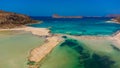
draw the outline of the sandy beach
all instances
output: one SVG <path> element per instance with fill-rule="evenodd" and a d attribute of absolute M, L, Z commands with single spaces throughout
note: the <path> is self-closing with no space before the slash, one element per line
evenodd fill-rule
<path fill-rule="evenodd" d="M 40 36 L 45 36 L 46 37 L 46 41 L 45 42 L 42 46 L 38 47 L 35 48 L 30 51 L 30 54 L 28 58 L 29 61 L 33 61 L 36 63 L 33 65 L 29 65 L 29 68 L 35 68 L 39 67 L 38 63 L 51 52 L 53 48 L 59 44 L 61 43 L 59 42 L 62 42 L 61 36 L 67 36 L 72 38 L 83 39 L 83 40 L 86 39 L 93 40 L 104 39 L 111 40 L 116 47 L 120 49 L 120 32 L 115 33 L 113 36 L 77 36 L 65 35 L 66 34 L 61 35 L 63 34 L 53 35 L 49 32 L 51 31 L 46 28 L 41 28 L 27 27 L 21 27 L 23 28 L 19 28 L 7 29 L 0 29 L 0 31 L 12 31 L 16 30 L 21 31 L 26 31 L 30 32 L 35 35 Z"/>
<path fill-rule="evenodd" d="M 45 56 L 51 52 L 53 48 L 59 44 L 62 40 L 60 37 L 61 36 L 57 36 L 53 35 L 53 37 L 50 32 L 51 31 L 45 28 L 40 28 L 26 27 L 21 27 L 23 28 L 19 28 L 5 29 L 0 29 L 0 31 L 17 31 L 15 30 L 20 31 L 26 31 L 30 32 L 34 35 L 41 36 L 45 36 L 46 37 L 46 41 L 45 42 L 42 46 L 38 47 L 35 48 L 30 51 L 30 54 L 28 58 L 29 61 L 33 61 L 37 63 L 41 61 Z M 29 65 L 29 68 L 35 68 L 38 66 L 35 65 L 31 65 L 33 66 Z"/>
<path fill-rule="evenodd" d="M 113 36 L 108 38 L 113 42 L 113 45 L 114 43 L 116 47 L 120 49 L 120 32 L 116 32 L 118 33 Z"/>
<path fill-rule="evenodd" d="M 45 57 L 49 54 L 56 45 L 61 44 L 59 43 L 63 40 L 61 39 L 57 36 L 51 36 L 53 37 L 48 37 L 46 40 L 46 41 L 42 46 L 35 48 L 32 50 L 31 49 L 30 55 L 28 60 L 30 61 L 34 61 L 35 63 L 34 65 L 30 65 L 29 68 L 35 68 L 39 67 L 39 64 L 36 64 L 38 63 Z"/>
<path fill-rule="evenodd" d="M 114 45 L 116 47 L 120 49 L 120 31 L 119 31 L 115 33 L 111 36 L 73 36 L 64 34 L 60 36 L 66 36 L 76 39 L 89 40 L 100 40 L 98 39 L 104 40 L 102 39 L 106 40 L 110 40 Z"/>
<path fill-rule="evenodd" d="M 49 32 L 51 31 L 46 28 L 39 28 L 29 27 L 25 26 L 25 27 L 18 28 L 6 29 L 0 29 L 0 31 L 17 31 L 15 30 L 20 31 L 26 31 L 30 32 L 35 35 L 42 36 L 50 36 L 50 33 Z"/>

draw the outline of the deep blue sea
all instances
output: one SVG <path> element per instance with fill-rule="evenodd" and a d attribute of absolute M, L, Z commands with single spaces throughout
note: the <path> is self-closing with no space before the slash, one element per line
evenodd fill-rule
<path fill-rule="evenodd" d="M 57 19 L 49 17 L 32 17 L 32 18 L 37 20 L 41 20 L 44 22 L 37 24 L 33 24 L 29 26 L 35 27 L 39 27 L 37 28 L 42 27 L 49 28 L 52 32 L 53 33 L 60 33 L 64 34 L 77 35 L 111 35 L 118 30 L 120 30 L 120 24 L 112 23 L 113 22 L 109 23 L 105 21 L 108 21 L 112 18 L 90 18 L 74 19 L 63 19 L 65 18 L 61 19 Z"/>

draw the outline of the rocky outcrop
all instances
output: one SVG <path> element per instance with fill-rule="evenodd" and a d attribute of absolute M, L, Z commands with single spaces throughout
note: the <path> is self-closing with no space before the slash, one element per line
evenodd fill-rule
<path fill-rule="evenodd" d="M 117 22 L 119 22 L 120 24 L 120 17 L 118 17 L 116 18 Z"/>
<path fill-rule="evenodd" d="M 118 23 L 120 23 L 120 16 L 118 17 L 117 17 L 111 20 Z"/>
<path fill-rule="evenodd" d="M 26 24 L 33 23 L 37 22 L 38 21 L 33 20 L 29 17 L 25 15 L 21 14 L 18 14 L 10 12 L 0 11 L 0 28 L 12 28 L 21 26 Z"/>

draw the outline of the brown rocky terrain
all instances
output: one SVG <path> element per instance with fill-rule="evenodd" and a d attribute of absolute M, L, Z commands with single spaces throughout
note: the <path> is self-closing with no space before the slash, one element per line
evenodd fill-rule
<path fill-rule="evenodd" d="M 114 19 L 116 20 L 116 21 L 120 23 L 120 16 Z"/>
<path fill-rule="evenodd" d="M 117 23 L 120 23 L 120 15 L 119 17 L 114 18 L 111 20 Z"/>
<path fill-rule="evenodd" d="M 0 28 L 10 28 L 19 27 L 26 24 L 32 23 L 36 23 L 37 21 L 31 19 L 29 16 L 21 14 L 17 14 L 12 12 L 7 12 L 0 10 Z"/>

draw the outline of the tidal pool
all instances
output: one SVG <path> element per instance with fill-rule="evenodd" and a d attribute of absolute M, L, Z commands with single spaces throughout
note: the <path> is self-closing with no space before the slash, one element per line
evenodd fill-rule
<path fill-rule="evenodd" d="M 0 33 L 0 62 L 1 60 L 0 64 L 0 68 L 27 68 L 27 58 L 30 51 L 32 49 L 36 47 L 41 45 L 42 44 L 43 44 L 45 39 L 43 38 L 42 38 L 35 36 L 28 32 L 20 31 L 10 31 L 12 32 L 8 31 L 3 31 L 1 32 Z"/>

